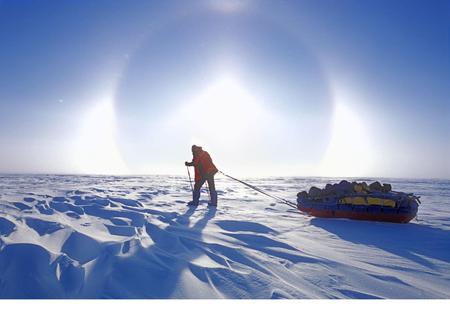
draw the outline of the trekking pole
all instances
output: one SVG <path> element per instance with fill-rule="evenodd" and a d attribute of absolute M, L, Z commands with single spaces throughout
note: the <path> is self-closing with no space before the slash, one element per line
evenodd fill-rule
<path fill-rule="evenodd" d="M 190 167 L 186 166 L 188 174 L 190 185 L 192 193 L 193 191 L 193 187 L 190 173 L 189 168 Z"/>

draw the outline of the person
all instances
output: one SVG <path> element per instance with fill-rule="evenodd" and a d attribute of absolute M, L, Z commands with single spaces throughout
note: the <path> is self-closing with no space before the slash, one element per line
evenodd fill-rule
<path fill-rule="evenodd" d="M 201 188 L 206 181 L 208 184 L 210 192 L 210 197 L 211 199 L 209 205 L 216 207 L 217 205 L 217 193 L 215 187 L 214 176 L 218 171 L 211 158 L 208 152 L 204 151 L 200 146 L 193 145 L 191 149 L 193 156 L 193 160 L 190 162 L 185 162 L 185 166 L 193 166 L 195 169 L 195 183 L 193 193 L 193 200 L 187 204 L 193 206 L 197 206 L 199 202 Z"/>

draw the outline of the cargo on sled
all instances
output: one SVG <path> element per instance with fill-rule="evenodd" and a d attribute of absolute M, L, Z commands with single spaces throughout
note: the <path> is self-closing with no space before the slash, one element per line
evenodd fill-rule
<path fill-rule="evenodd" d="M 349 182 L 344 180 L 336 184 L 327 184 L 325 188 L 321 189 L 312 186 L 308 192 L 304 191 L 297 194 L 297 208 L 301 211 L 316 217 L 329 218 L 345 218 L 359 220 L 378 221 L 400 223 L 407 223 L 416 217 L 420 201 L 418 196 L 411 193 L 407 193 L 392 191 L 391 184 L 382 184 L 378 182 L 374 182 L 369 185 L 365 182 Z"/>

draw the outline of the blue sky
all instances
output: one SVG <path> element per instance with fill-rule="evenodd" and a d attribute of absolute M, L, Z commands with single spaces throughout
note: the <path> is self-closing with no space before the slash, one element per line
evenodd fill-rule
<path fill-rule="evenodd" d="M 231 173 L 253 176 L 270 175 L 426 177 L 450 178 L 450 134 L 450 46 L 449 42 L 450 6 L 448 1 L 157 1 L 11 1 L 0 1 L 0 172 L 153 174 L 184 173 L 183 162 L 190 157 L 190 144 L 200 143 L 209 151 L 220 168 Z"/>

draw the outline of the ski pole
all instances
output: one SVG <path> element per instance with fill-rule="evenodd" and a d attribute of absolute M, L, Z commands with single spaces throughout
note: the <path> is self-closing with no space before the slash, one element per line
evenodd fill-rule
<path fill-rule="evenodd" d="M 190 167 L 186 166 L 188 174 L 190 185 L 192 193 L 193 191 L 193 187 L 190 173 L 189 168 Z"/>

